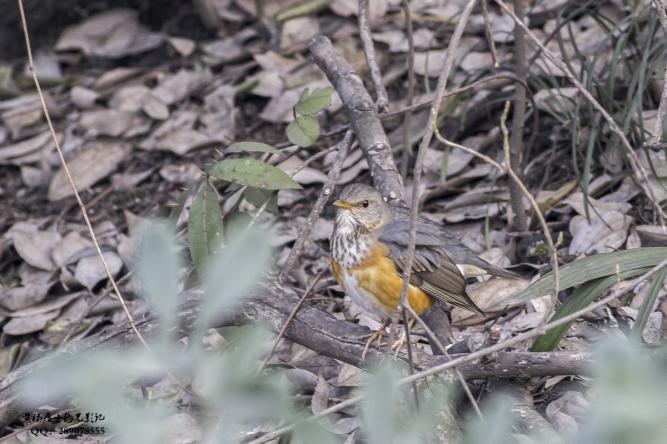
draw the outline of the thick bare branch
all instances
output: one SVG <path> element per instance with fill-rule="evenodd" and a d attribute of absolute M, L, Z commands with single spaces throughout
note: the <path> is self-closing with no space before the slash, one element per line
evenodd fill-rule
<path fill-rule="evenodd" d="M 332 315 L 312 306 L 303 306 L 289 324 L 284 333 L 284 337 L 316 352 L 361 368 L 367 369 L 383 358 L 383 353 L 371 347 L 363 360 L 362 355 L 366 340 L 358 339 L 371 331 L 366 327 L 336 319 Z M 549 353 L 500 353 L 489 360 L 472 363 L 459 367 L 464 378 L 469 379 L 489 377 L 518 377 L 581 374 L 591 362 L 589 354 Z M 275 332 L 279 332 L 299 299 L 295 294 L 276 283 L 272 283 L 257 290 L 234 311 L 219 317 L 215 323 L 218 327 L 243 324 L 252 321 L 261 321 Z M 49 355 L 22 366 L 5 376 L 0 382 L 0 427 L 7 425 L 31 408 L 20 394 L 19 385 L 37 369 L 46 365 L 52 360 Z M 129 323 L 125 322 L 108 328 L 86 339 L 69 344 L 62 349 L 63 353 L 71 354 L 102 349 L 120 352 L 136 342 L 137 337 Z M 198 315 L 197 301 L 199 294 L 196 290 L 183 295 L 188 300 L 179 311 L 179 321 L 183 332 L 191 332 Z M 415 350 L 414 361 L 416 368 L 422 371 L 445 363 L 446 357 L 434 356 Z M 149 340 L 158 333 L 160 326 L 154 318 L 136 319 L 136 328 Z M 466 355 L 452 354 L 453 360 Z M 400 358 L 405 361 L 408 357 L 401 353 Z"/>
<path fill-rule="evenodd" d="M 360 145 L 366 156 L 375 186 L 388 201 L 396 201 L 401 199 L 403 194 L 403 184 L 399 173 L 394 162 L 389 142 L 376 111 L 375 106 L 361 79 L 347 62 L 338 52 L 327 37 L 319 36 L 313 39 L 310 44 L 310 51 L 315 62 L 326 75 L 340 96 L 343 103 L 345 112 Z"/>

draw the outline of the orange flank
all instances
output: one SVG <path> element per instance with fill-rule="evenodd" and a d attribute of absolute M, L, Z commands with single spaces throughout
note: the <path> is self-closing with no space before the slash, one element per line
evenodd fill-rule
<path fill-rule="evenodd" d="M 375 304 L 389 315 L 396 309 L 400 302 L 400 293 L 403 279 L 391 258 L 388 257 L 388 248 L 380 243 L 376 243 L 363 261 L 347 270 L 354 279 L 358 287 L 373 295 Z M 408 302 L 419 316 L 432 307 L 433 302 L 431 298 L 419 288 L 409 284 L 408 291 Z M 346 291 L 344 283 L 343 270 L 339 263 L 332 260 L 332 270 L 335 277 L 341 286 Z"/>

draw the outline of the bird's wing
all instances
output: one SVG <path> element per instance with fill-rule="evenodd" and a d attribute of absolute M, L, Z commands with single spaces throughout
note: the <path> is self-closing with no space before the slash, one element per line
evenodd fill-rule
<path fill-rule="evenodd" d="M 475 266 L 490 274 L 502 277 L 520 279 L 522 276 L 494 265 L 475 255 L 472 251 L 438 223 L 419 216 L 417 220 L 416 241 L 417 245 L 432 247 L 442 251 L 457 264 L 467 264 Z M 399 205 L 391 205 L 390 209 L 392 213 L 392 219 L 383 229 L 380 239 L 384 242 L 407 246 L 409 241 L 410 225 L 410 209 Z"/>
<path fill-rule="evenodd" d="M 457 267 L 444 250 L 436 246 L 424 245 L 417 242 L 415 254 L 411 269 L 411 284 L 418 287 L 430 296 L 449 304 L 474 312 L 483 316 L 483 311 L 474 303 L 465 290 L 465 278 Z M 391 241 L 381 235 L 379 240 L 388 247 L 388 255 L 402 273 L 405 269 L 408 261 L 407 252 L 407 243 Z"/>

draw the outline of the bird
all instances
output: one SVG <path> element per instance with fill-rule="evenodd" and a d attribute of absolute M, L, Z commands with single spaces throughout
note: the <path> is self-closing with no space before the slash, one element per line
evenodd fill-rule
<path fill-rule="evenodd" d="M 330 239 L 332 273 L 340 286 L 353 302 L 366 311 L 372 313 L 386 322 L 399 305 L 403 276 L 408 260 L 408 247 L 410 235 L 410 209 L 400 204 L 388 203 L 374 187 L 360 183 L 354 183 L 345 187 L 333 204 L 336 208 L 334 227 Z M 416 245 L 406 300 L 419 317 L 428 311 L 436 302 L 447 307 L 456 306 L 482 316 L 486 315 L 466 292 L 466 280 L 458 265 L 468 265 L 492 275 L 511 278 L 520 278 L 517 274 L 494 265 L 479 257 L 437 222 L 418 216 L 416 227 Z"/>

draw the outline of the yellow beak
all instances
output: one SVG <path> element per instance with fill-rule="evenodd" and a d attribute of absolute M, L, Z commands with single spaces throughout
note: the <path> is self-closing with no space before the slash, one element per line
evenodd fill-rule
<path fill-rule="evenodd" d="M 344 209 L 350 209 L 354 207 L 354 205 L 348 202 L 340 200 L 338 200 L 333 203 L 334 206 Z"/>

